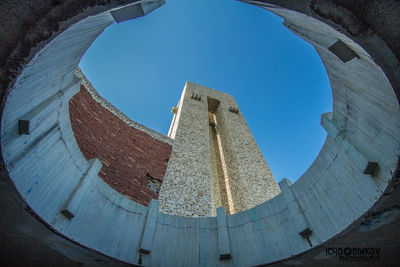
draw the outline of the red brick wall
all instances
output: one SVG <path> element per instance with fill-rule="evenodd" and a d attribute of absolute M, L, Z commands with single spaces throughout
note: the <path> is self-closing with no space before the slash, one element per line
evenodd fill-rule
<path fill-rule="evenodd" d="M 70 112 L 71 124 L 78 144 L 82 152 L 86 159 L 99 158 L 103 164 L 102 168 L 99 175 L 103 180 L 116 190 L 134 201 L 147 206 L 150 200 L 158 198 L 158 194 L 147 188 L 149 180 L 149 176 L 161 181 L 165 175 L 167 160 L 169 159 L 171 151 L 171 145 L 155 139 L 148 134 L 132 127 L 127 124 L 93 99 L 81 84 L 81 91 L 70 100 Z"/>

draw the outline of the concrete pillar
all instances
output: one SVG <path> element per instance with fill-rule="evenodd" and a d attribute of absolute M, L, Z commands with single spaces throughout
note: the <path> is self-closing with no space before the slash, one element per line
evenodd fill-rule
<path fill-rule="evenodd" d="M 334 113 L 329 112 L 321 115 L 321 124 L 328 134 L 330 136 L 333 138 L 338 146 L 355 165 L 359 169 L 365 174 L 372 176 L 374 176 L 379 167 L 378 163 L 372 160 L 370 160 L 347 138 L 345 130 L 341 129 L 334 123 L 332 118 Z"/>
<path fill-rule="evenodd" d="M 89 191 L 92 186 L 92 180 L 96 178 L 102 166 L 102 162 L 96 158 L 89 160 L 89 166 L 85 174 L 81 178 L 70 195 L 65 204 L 63 209 L 61 211 L 62 214 L 69 219 L 75 217 L 78 212 L 82 202 L 85 201 L 87 191 Z"/>
<path fill-rule="evenodd" d="M 149 254 L 152 248 L 153 242 L 153 238 L 155 233 L 158 214 L 159 203 L 156 199 L 152 199 L 148 208 L 147 216 L 145 225 L 142 239 L 139 252 L 145 254 Z"/>
<path fill-rule="evenodd" d="M 229 235 L 228 231 L 227 224 L 226 212 L 224 207 L 218 207 L 216 211 L 217 213 L 218 234 L 218 247 L 220 260 L 229 259 L 231 258 L 231 253 Z"/>
<path fill-rule="evenodd" d="M 312 232 L 310 229 L 309 225 L 306 220 L 302 211 L 291 189 L 292 182 L 285 178 L 279 182 L 279 186 L 289 210 L 291 215 L 291 220 L 293 220 L 295 229 L 299 235 L 305 239 L 310 246 L 312 246 L 311 237 Z M 296 242 L 293 243 L 296 244 Z"/>
<path fill-rule="evenodd" d="M 80 78 L 74 75 L 74 76 L 71 83 L 61 90 L 61 92 L 63 95 L 63 105 L 67 104 L 72 97 L 80 91 L 80 87 L 82 80 L 82 78 Z"/>

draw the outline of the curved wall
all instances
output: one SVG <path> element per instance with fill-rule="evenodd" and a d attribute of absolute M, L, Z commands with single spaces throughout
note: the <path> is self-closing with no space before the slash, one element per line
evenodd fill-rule
<path fill-rule="evenodd" d="M 146 131 L 143 126 L 139 128 L 130 125 L 137 125 L 133 122 L 129 125 L 126 117 L 119 116 L 113 113 L 114 108 L 97 94 L 95 90 L 79 70 L 78 75 L 84 79 L 80 87 L 80 91 L 70 100 L 69 109 L 72 128 L 79 148 L 86 159 L 99 158 L 103 166 L 99 172 L 99 177 L 120 193 L 140 204 L 147 206 L 151 199 L 157 199 L 159 187 L 163 180 L 171 152 L 171 145 L 172 141 L 149 129 Z"/>
<path fill-rule="evenodd" d="M 328 137 L 318 157 L 306 173 L 292 186 L 284 179 L 280 184 L 282 194 L 250 210 L 227 216 L 220 210 L 217 217 L 203 218 L 185 218 L 158 213 L 157 201 L 152 201 L 149 208 L 140 205 L 119 194 L 96 176 L 102 165 L 99 160 L 86 160 L 77 146 L 69 121 L 68 99 L 79 90 L 80 81 L 73 76 L 81 55 L 103 29 L 114 21 L 109 12 L 87 18 L 71 26 L 41 50 L 19 75 L 7 99 L 2 118 L 2 152 L 10 176 L 19 192 L 35 212 L 60 233 L 86 246 L 126 262 L 155 266 L 164 265 L 203 265 L 220 266 L 227 265 L 244 266 L 268 263 L 296 255 L 328 240 L 344 230 L 369 210 L 378 211 L 382 204 L 377 202 L 395 174 L 399 151 L 400 114 L 397 100 L 390 83 L 396 85 L 395 78 L 389 74 L 390 81 L 368 53 L 353 41 L 326 24 L 294 11 L 269 5 L 264 7 L 287 19 L 285 25 L 314 45 L 327 69 L 333 91 L 334 107 L 333 113 L 324 115 L 321 122 L 328 132 Z M 339 40 L 355 53 L 355 57 L 344 63 L 330 48 Z M 29 121 L 33 127 L 29 135 L 18 135 L 19 120 Z M 365 174 L 369 163 L 377 163 L 378 167 L 373 173 Z M 372 231 L 377 226 L 372 223 L 364 225 L 363 232 Z M 66 210 L 75 217 L 69 218 L 62 212 Z M 294 7 L 302 9 L 305 2 Z M 389 72 L 396 73 L 398 69 Z"/>

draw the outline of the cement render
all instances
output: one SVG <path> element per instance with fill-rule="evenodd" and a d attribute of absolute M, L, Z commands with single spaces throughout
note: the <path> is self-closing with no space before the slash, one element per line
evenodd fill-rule
<path fill-rule="evenodd" d="M 386 248 L 385 254 L 398 255 L 398 239 L 393 242 L 391 236 L 398 236 L 398 229 L 393 222 L 398 220 L 398 200 L 395 196 L 400 174 L 396 172 L 399 149 L 399 110 L 394 91 L 382 70 L 374 61 L 381 62 L 381 58 L 372 58 L 356 44 L 329 26 L 297 12 L 279 8 L 269 8 L 312 34 L 307 37 L 316 43 L 333 37 L 341 39 L 361 56 L 345 64 L 323 46 L 314 44 L 326 67 L 330 78 L 334 97 L 333 122 L 347 136 L 346 140 L 368 159 L 377 160 L 382 167 L 374 178 L 361 172 L 356 163 L 355 155 L 337 144 L 337 136 L 329 135 L 317 159 L 301 178 L 272 199 L 249 210 L 226 216 L 232 259 L 225 261 L 219 261 L 218 226 L 216 218 L 187 218 L 158 213 L 152 249 L 149 255 L 139 255 L 140 242 L 143 235 L 148 209 L 131 201 L 114 191 L 99 178 L 91 180 L 91 185 L 82 189 L 86 193 L 75 218 L 69 221 L 61 215 L 60 211 L 76 183 L 88 167 L 88 163 L 80 154 L 68 123 L 68 107 L 63 100 L 58 111 L 50 111 L 44 123 L 30 136 L 17 136 L 15 125 L 19 118 L 41 103 L 73 82 L 73 73 L 79 61 L 80 56 L 100 32 L 112 21 L 108 15 L 95 17 L 81 22 L 85 26 L 91 25 L 93 35 L 87 36 L 88 28 L 63 33 L 57 37 L 58 43 L 51 43 L 29 65 L 23 71 L 16 82 L 13 93 L 9 95 L 2 119 L 2 152 L 9 176 L 22 197 L 39 216 L 61 234 L 89 248 L 133 264 L 138 264 L 141 257 L 144 266 L 168 265 L 173 266 L 251 266 L 269 263 L 290 258 L 280 264 L 306 264 L 312 262 L 317 265 L 341 263 L 331 257 L 327 259 L 321 256 L 327 245 L 361 245 L 374 246 L 378 243 Z M 71 258 L 80 258 L 72 250 L 47 239 L 42 241 Z M 313 248 L 299 234 L 297 227 L 299 221 L 313 231 L 310 237 Z M 373 45 L 383 50 L 378 35 L 358 37 L 367 43 L 371 41 Z M 354 239 L 339 240 L 349 233 Z M 304 5 L 296 0 L 297 7 Z M 23 229 L 28 236 L 30 229 Z M 71 54 L 76 56 L 71 63 Z M 292 256 L 305 252 L 297 257 Z"/>

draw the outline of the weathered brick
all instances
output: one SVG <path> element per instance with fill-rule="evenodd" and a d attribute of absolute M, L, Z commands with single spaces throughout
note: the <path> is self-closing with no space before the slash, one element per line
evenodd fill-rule
<path fill-rule="evenodd" d="M 171 152 L 171 145 L 156 139 L 147 133 L 131 126 L 94 100 L 92 96 L 82 84 L 80 92 L 73 97 L 70 102 L 70 113 L 71 123 L 78 145 L 86 159 L 95 158 L 99 158 L 104 165 L 98 175 L 114 189 L 136 202 L 147 206 L 150 200 L 158 198 L 158 194 L 147 187 L 149 180 L 148 175 L 161 181 L 163 180 L 167 166 L 165 162 L 169 159 Z"/>

